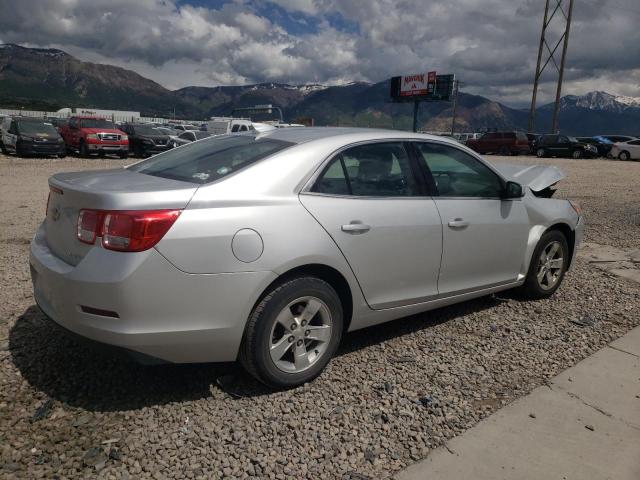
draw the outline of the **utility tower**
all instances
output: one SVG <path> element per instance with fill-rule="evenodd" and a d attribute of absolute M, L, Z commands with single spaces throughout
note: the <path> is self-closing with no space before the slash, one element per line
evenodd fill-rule
<path fill-rule="evenodd" d="M 535 125 L 535 117 L 537 96 L 540 77 L 551 61 L 558 73 L 556 95 L 552 124 L 552 134 L 558 130 L 558 117 L 564 72 L 572 15 L 574 0 L 546 0 L 545 5 L 543 22 L 538 54 L 529 119 L 529 123 L 528 128 L 529 132 L 533 132 Z M 549 26 L 556 16 L 564 25 L 564 31 L 560 37 L 552 48 L 547 40 Z M 558 49 L 561 44 L 563 45 L 559 65 L 555 56 Z M 546 60 L 542 64 L 543 56 L 546 56 Z M 543 55 L 546 48 L 547 55 Z"/>

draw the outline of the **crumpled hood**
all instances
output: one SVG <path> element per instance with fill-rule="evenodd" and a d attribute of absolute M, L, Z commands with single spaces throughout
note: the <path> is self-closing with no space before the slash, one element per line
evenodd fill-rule
<path fill-rule="evenodd" d="M 532 190 L 537 192 L 553 185 L 566 177 L 566 176 L 558 167 L 537 165 L 528 166 L 507 164 L 494 164 L 494 167 L 507 179 L 528 187 Z"/>

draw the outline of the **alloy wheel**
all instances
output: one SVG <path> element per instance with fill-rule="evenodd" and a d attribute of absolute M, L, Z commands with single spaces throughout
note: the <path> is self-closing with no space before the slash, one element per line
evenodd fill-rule
<path fill-rule="evenodd" d="M 542 251 L 539 258 L 537 277 L 538 283 L 543 290 L 550 290 L 555 287 L 561 277 L 562 271 L 564 265 L 563 250 L 562 245 L 557 240 L 548 244 Z"/>
<path fill-rule="evenodd" d="M 322 357 L 328 348 L 332 335 L 333 322 L 329 308 L 323 301 L 316 297 L 310 296 L 305 296 L 290 302 L 277 316 L 271 330 L 269 350 L 272 361 L 278 369 L 287 373 L 299 373 L 308 369 Z"/>

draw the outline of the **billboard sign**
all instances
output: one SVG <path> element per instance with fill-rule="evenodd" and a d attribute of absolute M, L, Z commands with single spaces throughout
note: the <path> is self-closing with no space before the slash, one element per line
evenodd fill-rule
<path fill-rule="evenodd" d="M 430 101 L 448 101 L 452 99 L 455 80 L 454 74 L 439 75 L 434 71 L 426 73 L 402 76 L 392 77 L 390 83 L 390 96 L 392 101 L 397 102 Z"/>
<path fill-rule="evenodd" d="M 432 93 L 435 86 L 435 80 L 436 72 L 429 72 L 428 74 L 424 73 L 401 76 L 400 96 L 404 97 L 423 96 L 429 94 L 429 88 L 431 87 Z"/>

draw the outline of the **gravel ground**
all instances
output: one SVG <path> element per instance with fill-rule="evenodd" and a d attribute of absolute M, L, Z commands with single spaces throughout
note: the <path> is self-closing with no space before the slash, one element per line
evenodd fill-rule
<path fill-rule="evenodd" d="M 143 367 L 101 349 L 77 343 L 61 333 L 34 306 L 28 268 L 28 243 L 43 215 L 47 195 L 46 178 L 56 171 L 111 167 L 124 164 L 117 160 L 29 160 L 0 156 L 0 465 L 1 478 L 343 478 L 347 479 L 386 478 L 497 410 L 640 324 L 640 287 L 601 271 L 580 258 L 557 294 L 550 301 L 522 302 L 508 293 L 484 298 L 347 335 L 338 356 L 318 381 L 287 392 L 271 392 L 256 384 L 234 364 Z M 581 201 L 588 223 L 586 240 L 625 249 L 640 247 L 640 163 L 605 161 L 540 160 L 522 157 L 506 159 L 512 163 L 549 163 L 561 166 L 569 175 L 558 194 Z"/>

